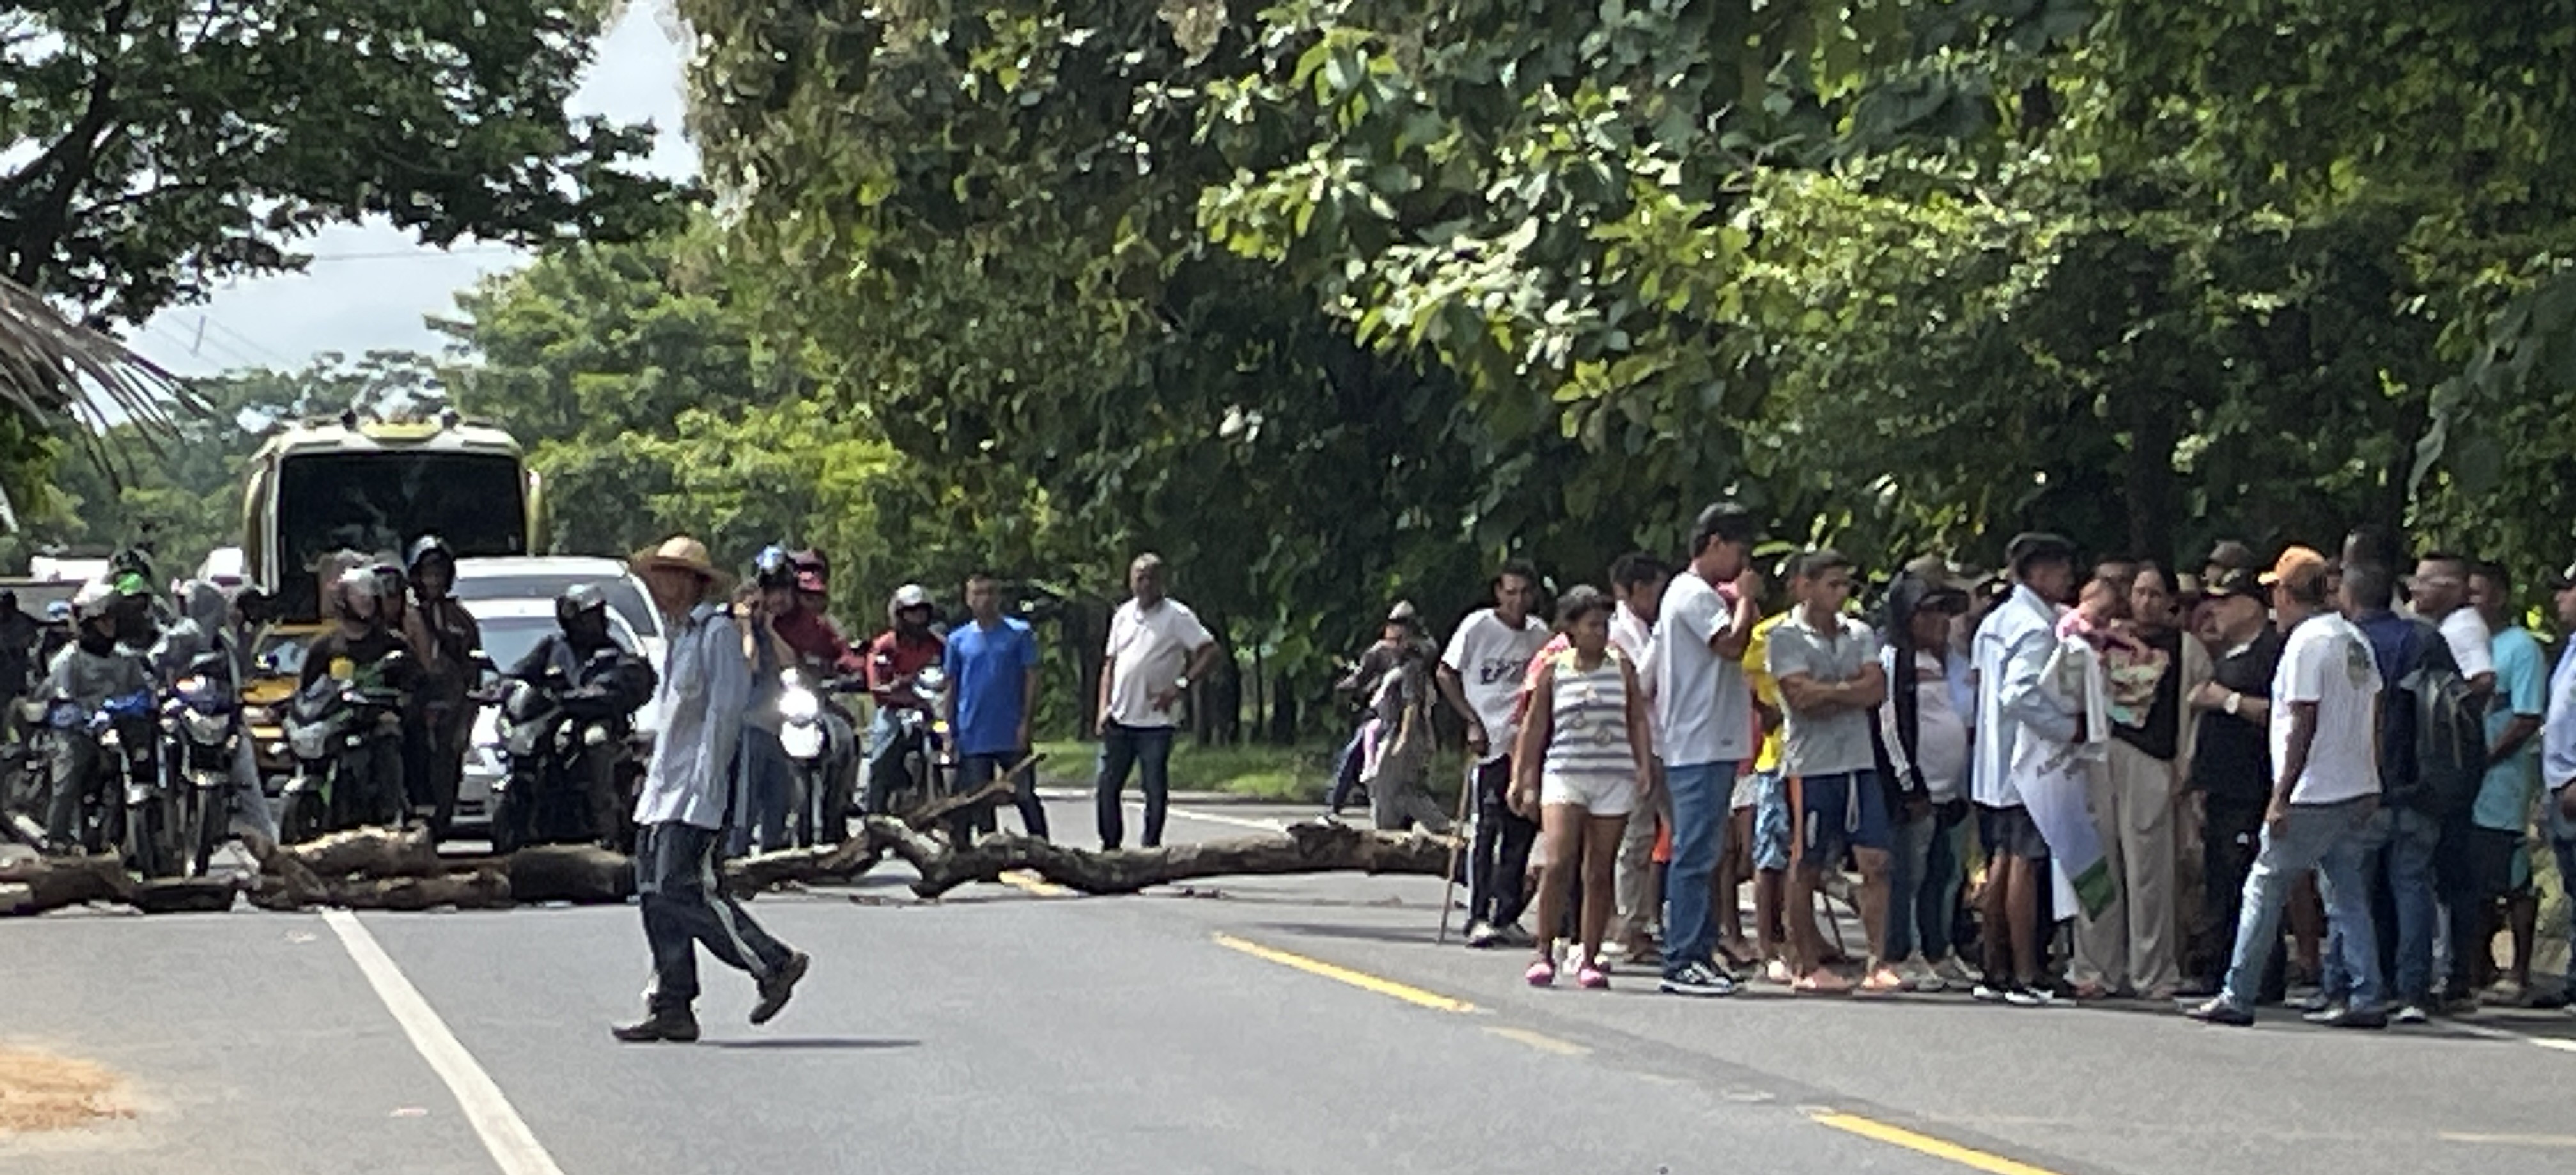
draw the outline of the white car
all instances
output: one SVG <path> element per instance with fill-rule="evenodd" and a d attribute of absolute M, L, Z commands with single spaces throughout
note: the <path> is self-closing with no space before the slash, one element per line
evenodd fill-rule
<path fill-rule="evenodd" d="M 546 636 L 560 631 L 552 595 L 536 598 L 467 600 L 464 606 L 480 627 L 483 651 L 504 674 L 532 651 Z M 485 705 L 477 712 L 452 820 L 456 829 L 487 830 L 492 813 L 493 786 L 509 769 L 499 753 L 498 707 Z M 643 641 L 613 604 L 609 611 L 611 638 L 631 653 L 643 649 Z M 649 704 L 635 714 L 636 727 L 644 732 L 657 729 L 655 708 Z M 516 560 L 460 561 L 465 562 L 512 562 Z"/>
<path fill-rule="evenodd" d="M 477 601 L 545 601 L 549 603 L 568 587 L 585 583 L 599 585 L 611 610 L 659 675 L 665 667 L 667 642 L 658 610 L 653 605 L 644 583 L 619 559 L 591 556 L 513 556 L 458 559 L 452 595 L 472 610 Z M 495 654 L 494 659 L 505 668 L 511 663 Z"/>

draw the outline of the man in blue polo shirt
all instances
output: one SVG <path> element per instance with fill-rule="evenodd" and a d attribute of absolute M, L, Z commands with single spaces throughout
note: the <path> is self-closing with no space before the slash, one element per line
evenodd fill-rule
<path fill-rule="evenodd" d="M 1039 650 L 1029 624 L 1002 614 L 999 586 L 991 575 L 979 572 L 967 578 L 966 597 L 972 621 L 949 634 L 944 653 L 952 736 L 959 759 L 957 785 L 961 792 L 972 792 L 1026 759 L 1032 744 L 1031 725 L 1038 683 Z M 1035 792 L 1033 771 L 1024 768 L 1016 774 L 1014 802 L 1028 834 L 1044 840 L 1048 835 L 1046 816 Z M 978 807 L 972 815 L 973 831 L 987 834 L 996 828 L 991 808 Z"/>

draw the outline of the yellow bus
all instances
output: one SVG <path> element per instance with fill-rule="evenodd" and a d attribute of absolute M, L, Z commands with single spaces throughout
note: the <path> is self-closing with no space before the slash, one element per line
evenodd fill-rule
<path fill-rule="evenodd" d="M 246 472 L 243 502 L 245 579 L 275 596 L 284 626 L 311 625 L 322 619 L 319 577 L 323 562 L 337 551 L 398 557 L 408 543 L 425 534 L 437 534 L 461 557 L 536 554 L 543 519 L 540 478 L 528 468 L 521 447 L 507 432 L 444 412 L 428 417 L 363 418 L 354 412 L 284 426 L 253 455 Z"/>

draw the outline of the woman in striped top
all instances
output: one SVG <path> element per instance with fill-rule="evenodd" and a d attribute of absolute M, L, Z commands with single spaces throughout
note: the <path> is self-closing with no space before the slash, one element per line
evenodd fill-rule
<path fill-rule="evenodd" d="M 1525 976 L 1533 986 L 1552 986 L 1556 973 L 1556 940 L 1577 867 L 1582 874 L 1581 949 L 1577 982 L 1584 988 L 1607 988 L 1609 979 L 1600 953 L 1613 902 L 1615 858 L 1628 817 L 1651 792 L 1653 760 L 1645 701 L 1630 663 L 1609 645 L 1610 598 L 1585 587 L 1568 592 L 1559 616 L 1570 646 L 1548 657 L 1529 692 L 1528 714 L 1516 750 L 1513 808 L 1539 821 L 1543 864 L 1537 905 L 1538 957 Z"/>

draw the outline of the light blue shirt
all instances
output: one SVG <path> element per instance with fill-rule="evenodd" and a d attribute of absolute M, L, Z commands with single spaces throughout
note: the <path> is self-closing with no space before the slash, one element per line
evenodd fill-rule
<path fill-rule="evenodd" d="M 670 633 L 666 667 L 656 697 L 663 721 L 633 817 L 639 825 L 677 822 L 711 830 L 727 827 L 737 777 L 734 762 L 751 693 L 751 663 L 744 650 L 741 627 L 721 604 L 701 604 Z"/>
<path fill-rule="evenodd" d="M 2571 640 L 2559 659 L 2551 678 L 2543 732 L 2541 736 L 2543 781 L 2548 790 L 2554 792 L 2576 783 L 2576 640 Z M 2576 835 L 2576 828 L 2566 828 L 2567 834 Z"/>
<path fill-rule="evenodd" d="M 2077 730 L 2076 716 L 2042 690 L 2040 680 L 2056 647 L 2057 609 L 2028 587 L 2017 585 L 2009 599 L 1991 613 L 1980 627 L 1973 645 L 1981 689 L 1976 719 L 1972 785 L 1976 802 L 1987 807 L 2021 807 L 2023 802 L 2010 770 L 2023 732 L 2061 743 L 2073 743 Z"/>
<path fill-rule="evenodd" d="M 2544 717 L 2547 707 L 2547 689 L 2541 648 L 2531 633 L 2510 625 L 2492 634 L 2491 648 L 2496 677 L 2492 704 L 2486 719 L 2486 736 L 2493 747 L 2516 716 Z M 2514 754 L 2489 768 L 2473 805 L 2472 821 L 2480 827 L 2518 833 L 2526 828 L 2537 781 L 2539 738 L 2527 740 Z"/>

